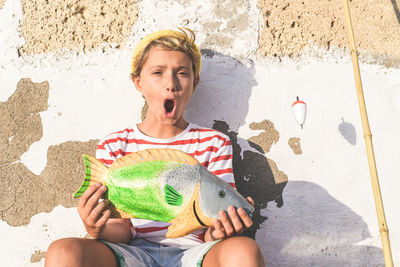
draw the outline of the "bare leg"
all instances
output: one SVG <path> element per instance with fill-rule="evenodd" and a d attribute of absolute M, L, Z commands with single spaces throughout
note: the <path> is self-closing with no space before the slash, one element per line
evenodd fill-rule
<path fill-rule="evenodd" d="M 213 246 L 204 258 L 202 266 L 204 267 L 225 266 L 233 267 L 237 266 L 246 267 L 265 267 L 265 264 L 263 256 L 257 244 L 253 239 L 243 236 L 235 236 L 219 242 Z"/>
<path fill-rule="evenodd" d="M 50 245 L 46 255 L 45 263 L 45 267 L 53 267 L 51 266 L 64 267 L 92 266 L 101 267 L 118 267 L 118 263 L 116 257 L 112 251 L 104 244 L 102 242 L 90 239 L 72 238 L 64 238 L 66 239 L 61 239 L 54 242 Z"/>

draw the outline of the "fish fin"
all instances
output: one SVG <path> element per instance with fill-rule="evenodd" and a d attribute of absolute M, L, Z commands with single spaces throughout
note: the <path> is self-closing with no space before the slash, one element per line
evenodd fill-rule
<path fill-rule="evenodd" d="M 160 151 L 155 151 L 158 152 L 164 158 L 166 158 L 163 160 L 168 160 L 175 161 L 191 165 L 193 165 L 193 166 L 200 163 L 195 159 L 195 158 L 188 154 L 182 151 L 174 149 L 160 149 Z M 153 150 L 157 150 L 155 149 L 150 149 Z"/>
<path fill-rule="evenodd" d="M 191 165 L 195 165 L 199 163 L 195 158 L 188 154 L 182 151 L 174 149 L 148 149 L 128 154 L 115 160 L 113 164 L 110 167 L 111 170 L 130 165 L 142 162 L 153 161 L 172 161 L 179 162 Z"/>
<path fill-rule="evenodd" d="M 108 171 L 108 167 L 105 166 L 102 162 L 95 158 L 88 155 L 84 155 L 82 156 L 85 168 L 85 176 L 81 186 L 80 187 L 74 194 L 73 196 L 74 198 L 78 198 L 87 190 L 89 186 L 98 182 L 102 184 L 105 184 L 107 177 Z"/>
<path fill-rule="evenodd" d="M 179 206 L 182 204 L 183 200 L 183 196 L 171 186 L 168 184 L 166 184 L 164 188 L 165 198 L 167 204 L 174 206 Z"/>
<path fill-rule="evenodd" d="M 119 168 L 130 165 L 136 164 L 142 162 L 143 162 L 143 158 L 136 152 L 134 152 L 121 157 L 115 160 L 110 167 L 110 170 L 118 169 Z"/>

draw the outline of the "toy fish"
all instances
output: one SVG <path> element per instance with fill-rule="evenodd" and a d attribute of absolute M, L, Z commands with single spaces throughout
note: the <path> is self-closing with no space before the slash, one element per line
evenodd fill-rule
<path fill-rule="evenodd" d="M 199 229 L 213 225 L 213 219 L 219 218 L 218 214 L 219 210 L 226 210 L 228 206 L 242 207 L 250 217 L 255 208 L 227 183 L 207 170 L 194 158 L 188 154 L 178 150 L 170 149 L 149 149 L 126 155 L 114 161 L 109 168 L 95 158 L 87 155 L 83 155 L 86 175 L 83 183 L 73 197 L 80 197 L 89 186 L 98 182 L 107 186 L 106 198 L 110 199 L 111 205 L 112 217 L 131 218 L 137 218 L 168 222 L 170 223 L 166 237 L 173 238 L 185 235 Z"/>

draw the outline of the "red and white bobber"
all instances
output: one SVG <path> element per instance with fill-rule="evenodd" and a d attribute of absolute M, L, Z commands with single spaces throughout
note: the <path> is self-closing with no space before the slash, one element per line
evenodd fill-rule
<path fill-rule="evenodd" d="M 299 97 L 295 97 L 298 99 L 296 101 L 292 103 L 292 109 L 297 122 L 300 124 L 302 129 L 305 122 L 307 107 L 306 103 L 303 101 L 299 100 Z"/>

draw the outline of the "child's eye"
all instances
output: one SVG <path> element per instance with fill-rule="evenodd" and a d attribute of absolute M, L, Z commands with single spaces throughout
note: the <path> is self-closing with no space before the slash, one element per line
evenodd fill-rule
<path fill-rule="evenodd" d="M 187 72 L 180 71 L 182 72 L 178 72 L 178 75 L 183 76 L 187 76 Z"/>
<path fill-rule="evenodd" d="M 153 74 L 156 75 L 160 75 L 163 73 L 160 71 L 154 71 Z"/>

